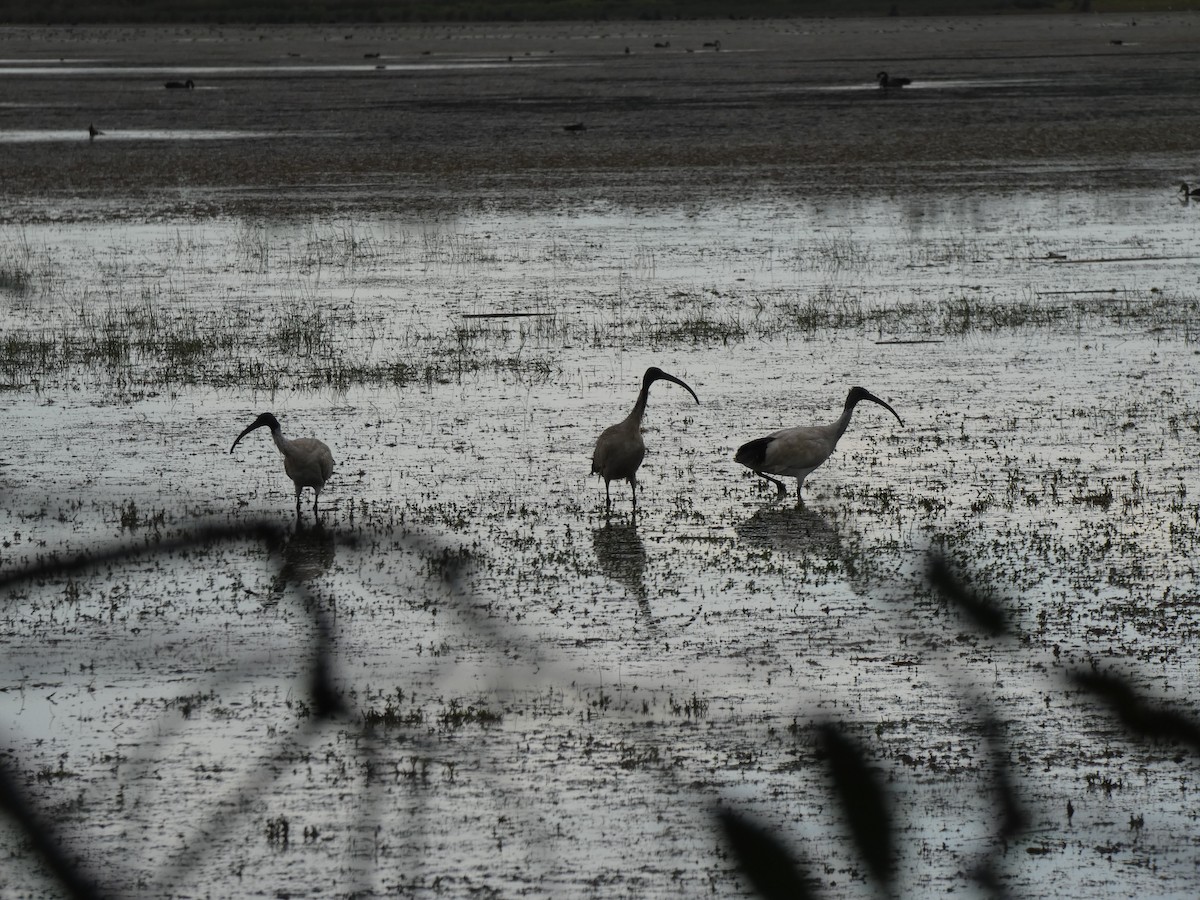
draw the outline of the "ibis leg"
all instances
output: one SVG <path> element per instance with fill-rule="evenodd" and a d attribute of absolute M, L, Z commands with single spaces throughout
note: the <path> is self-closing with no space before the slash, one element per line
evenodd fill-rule
<path fill-rule="evenodd" d="M 777 490 L 777 499 L 786 496 L 786 487 L 782 481 L 762 472 L 756 472 L 756 474 L 774 484 Z"/>

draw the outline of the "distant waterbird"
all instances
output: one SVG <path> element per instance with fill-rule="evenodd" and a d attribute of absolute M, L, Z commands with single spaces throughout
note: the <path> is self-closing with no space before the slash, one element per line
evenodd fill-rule
<path fill-rule="evenodd" d="M 314 438 L 289 439 L 283 436 L 281 425 L 272 413 L 263 413 L 236 438 L 231 447 L 231 454 L 244 436 L 261 427 L 269 427 L 274 443 L 284 458 L 284 470 L 295 486 L 297 518 L 301 513 L 301 495 L 304 488 L 312 488 L 314 492 L 313 513 L 317 515 L 319 495 L 334 469 L 334 460 L 326 443 Z"/>
<path fill-rule="evenodd" d="M 829 458 L 849 424 L 855 407 L 861 401 L 866 400 L 879 404 L 892 413 L 903 426 L 903 420 L 888 403 L 861 387 L 854 387 L 849 391 L 841 417 L 828 425 L 795 427 L 779 430 L 770 435 L 745 443 L 736 451 L 735 460 L 774 484 L 778 491 L 778 497 L 786 496 L 786 489 L 782 481 L 771 476 L 796 477 L 797 506 L 802 505 L 801 489 L 805 478 Z"/>
<path fill-rule="evenodd" d="M 586 125 L 582 122 L 576 122 L 562 126 L 564 130 L 570 132 L 579 132 L 586 131 Z"/>
<path fill-rule="evenodd" d="M 164 84 L 166 89 L 183 89 L 190 90 L 194 89 L 194 84 L 193 80 L 189 79 L 185 81 L 169 81 Z"/>
<path fill-rule="evenodd" d="M 647 404 L 650 385 L 659 380 L 666 380 L 682 386 L 692 395 L 698 405 L 700 401 L 694 390 L 680 379 L 665 372 L 657 367 L 651 367 L 646 370 L 634 408 L 624 420 L 605 429 L 597 440 L 592 459 L 591 473 L 603 478 L 606 491 L 606 513 L 611 511 L 610 481 L 615 480 L 626 480 L 630 484 L 632 495 L 632 510 L 636 514 L 637 471 L 643 461 L 646 448 L 640 431 Z"/>
<path fill-rule="evenodd" d="M 89 140 L 93 140 L 96 136 L 105 134 L 104 132 L 96 128 L 95 128 L 94 124 L 89 124 L 88 132 L 89 134 Z"/>
<path fill-rule="evenodd" d="M 905 77 L 890 77 L 886 71 L 881 71 L 875 76 L 881 89 L 901 88 L 912 83 L 912 79 Z"/>
<path fill-rule="evenodd" d="M 1185 181 L 1180 184 L 1179 192 L 1186 198 L 1195 197 L 1200 197 L 1200 187 L 1193 188 Z"/>

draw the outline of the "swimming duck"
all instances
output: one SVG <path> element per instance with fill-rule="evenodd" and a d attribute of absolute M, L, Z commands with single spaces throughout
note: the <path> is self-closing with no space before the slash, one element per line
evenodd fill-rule
<path fill-rule="evenodd" d="M 905 77 L 890 77 L 886 71 L 880 71 L 876 77 L 881 89 L 900 88 L 912 83 L 912 79 Z"/>

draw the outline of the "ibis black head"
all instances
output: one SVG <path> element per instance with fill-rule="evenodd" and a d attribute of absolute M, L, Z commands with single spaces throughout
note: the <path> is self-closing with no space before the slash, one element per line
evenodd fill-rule
<path fill-rule="evenodd" d="M 699 405 L 700 400 L 692 388 L 680 379 L 667 373 L 659 368 L 652 366 L 646 370 L 643 381 L 643 390 L 647 390 L 652 383 L 657 380 L 666 380 L 677 384 L 683 387 L 691 394 Z"/>
<path fill-rule="evenodd" d="M 846 408 L 851 409 L 859 402 L 865 400 L 870 401 L 882 406 L 893 414 L 903 426 L 903 421 L 896 411 L 886 402 L 863 388 L 856 386 L 850 390 L 846 402 Z"/>
<path fill-rule="evenodd" d="M 231 447 L 230 453 L 232 453 L 241 439 L 254 430 L 261 427 L 267 427 L 273 431 L 279 430 L 280 426 L 278 421 L 274 415 L 270 413 L 262 413 L 240 434 Z"/>

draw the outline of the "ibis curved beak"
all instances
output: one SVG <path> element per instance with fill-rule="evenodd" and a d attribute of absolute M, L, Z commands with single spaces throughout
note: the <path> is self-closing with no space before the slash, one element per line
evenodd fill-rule
<path fill-rule="evenodd" d="M 700 402 L 694 390 L 682 380 L 678 378 L 660 370 L 654 377 L 653 380 L 667 380 L 679 385 L 687 390 L 693 397 L 698 405 Z"/>
<path fill-rule="evenodd" d="M 897 419 L 899 423 L 903 426 L 903 421 L 896 411 L 886 402 L 880 398 L 864 390 L 862 399 L 869 400 L 880 405 L 892 413 Z"/>
<path fill-rule="evenodd" d="M 240 440 L 248 434 L 258 428 L 262 427 L 267 423 L 257 420 L 249 426 L 236 438 L 231 447 L 230 452 L 232 454 Z"/>

